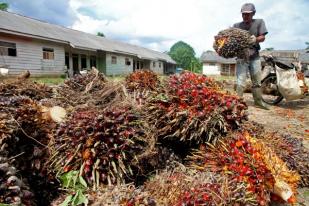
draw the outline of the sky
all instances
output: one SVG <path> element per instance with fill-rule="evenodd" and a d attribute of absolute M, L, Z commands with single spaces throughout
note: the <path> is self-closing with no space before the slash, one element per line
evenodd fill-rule
<path fill-rule="evenodd" d="M 242 20 L 240 11 L 241 5 L 248 2 L 243 0 L 3 0 L 1 1 L 9 4 L 9 11 L 70 28 L 94 34 L 101 32 L 109 39 L 117 40 L 162 52 L 169 51 L 172 45 L 179 41 L 183 41 L 192 46 L 196 53 L 197 58 L 201 55 L 203 51 L 212 50 L 213 38 L 219 31 L 225 29 Z M 306 46 L 305 42 L 309 42 L 309 0 L 251 0 L 250 3 L 254 3 L 257 11 L 254 18 L 263 18 L 269 31 L 265 41 L 261 45 L 262 49 L 269 48 L 273 48 L 277 50 L 292 49 L 304 49 Z"/>

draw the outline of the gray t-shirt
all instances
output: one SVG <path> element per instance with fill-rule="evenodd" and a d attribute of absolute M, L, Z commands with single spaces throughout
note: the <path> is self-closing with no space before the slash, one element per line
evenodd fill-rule
<path fill-rule="evenodd" d="M 251 24 L 247 24 L 243 22 L 236 23 L 232 26 L 235 28 L 239 28 L 250 32 L 250 34 L 257 36 L 255 37 L 262 35 L 266 35 L 268 32 L 266 28 L 265 23 L 263 19 L 253 19 Z M 258 42 L 255 46 L 256 49 L 259 50 L 260 50 L 260 46 Z"/>

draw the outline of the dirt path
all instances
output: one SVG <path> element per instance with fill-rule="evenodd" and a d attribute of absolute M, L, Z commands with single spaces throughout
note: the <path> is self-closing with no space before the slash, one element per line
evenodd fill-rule
<path fill-rule="evenodd" d="M 302 139 L 304 142 L 304 144 L 309 151 L 309 98 L 305 99 L 297 100 L 288 102 L 284 100 L 279 105 L 271 107 L 271 110 L 265 110 L 254 107 L 253 105 L 252 94 L 245 94 L 245 99 L 249 107 L 249 119 L 255 121 L 264 125 L 265 129 L 272 131 L 278 131 L 281 133 L 289 133 L 296 137 Z"/>
<path fill-rule="evenodd" d="M 300 138 L 303 142 L 305 147 L 309 150 L 309 98 L 300 100 L 287 102 L 284 100 L 277 106 L 272 106 L 270 111 L 257 108 L 253 106 L 253 101 L 251 93 L 247 93 L 244 97 L 249 107 L 249 119 L 264 125 L 265 129 L 269 131 L 277 131 L 281 133 L 288 133 L 295 137 Z M 299 205 L 305 206 L 309 206 L 309 188 L 301 188 L 298 195 Z"/>

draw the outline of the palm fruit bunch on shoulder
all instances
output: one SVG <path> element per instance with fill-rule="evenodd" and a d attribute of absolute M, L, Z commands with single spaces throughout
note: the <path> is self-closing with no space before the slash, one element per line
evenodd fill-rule
<path fill-rule="evenodd" d="M 24 179 L 19 178 L 19 174 L 17 173 L 17 169 L 12 165 L 12 161 L 15 159 L 9 159 L 1 155 L 0 156 L 0 205 L 3 204 L 18 205 L 31 206 L 36 205 L 34 200 L 34 196 L 32 192 L 31 193 L 28 186 L 24 181 Z"/>
<path fill-rule="evenodd" d="M 147 146 L 145 134 L 139 114 L 131 109 L 129 106 L 114 106 L 101 111 L 91 108 L 77 109 L 67 121 L 61 124 L 54 135 L 55 143 L 51 146 L 50 153 L 51 157 L 47 164 L 51 172 L 55 172 L 57 176 L 76 169 L 85 179 L 89 184 L 95 187 L 104 184 L 110 185 L 124 182 L 128 179 L 134 177 L 134 165 L 137 160 L 139 154 L 141 154 Z"/>
<path fill-rule="evenodd" d="M 244 101 L 237 96 L 229 95 L 218 89 L 214 81 L 207 77 L 189 72 L 185 72 L 178 76 L 174 75 L 168 79 L 166 87 L 167 92 L 156 96 L 147 103 L 144 108 L 147 114 L 146 116 L 148 121 L 157 128 L 159 137 L 172 139 L 177 142 L 182 142 L 191 144 L 210 143 L 214 143 L 230 129 L 234 129 L 238 127 L 242 120 L 246 119 L 247 115 L 246 111 L 247 107 Z"/>
<path fill-rule="evenodd" d="M 236 196 L 242 201 L 250 200 L 244 204 L 255 205 L 268 205 L 270 202 L 270 192 L 274 183 L 274 179 L 269 170 L 261 159 L 261 155 L 242 135 L 236 135 L 225 139 L 219 143 L 216 147 L 207 147 L 195 152 L 188 158 L 190 161 L 191 167 L 202 171 L 205 169 L 217 173 L 229 175 L 229 178 L 238 183 L 242 183 L 246 185 L 246 190 L 242 191 L 240 195 Z M 251 194 L 251 198 L 246 198 L 247 194 Z"/>
<path fill-rule="evenodd" d="M 248 31 L 237 28 L 231 28 L 220 31 L 216 36 L 213 46 L 213 47 L 218 54 L 218 55 L 223 57 L 226 58 L 235 58 L 233 57 L 243 58 L 244 56 L 244 49 L 251 47 L 250 41 L 250 37 L 251 35 Z"/>
<path fill-rule="evenodd" d="M 28 79 L 15 79 L 11 80 L 7 80 L 0 83 L 0 95 L 2 96 L 6 96 L 10 97 L 15 96 L 26 96 L 34 100 L 40 100 L 46 98 L 51 98 L 53 94 L 52 88 L 44 84 L 38 83 Z"/>

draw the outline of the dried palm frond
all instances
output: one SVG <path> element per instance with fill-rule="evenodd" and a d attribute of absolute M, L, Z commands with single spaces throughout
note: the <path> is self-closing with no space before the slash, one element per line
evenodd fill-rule
<path fill-rule="evenodd" d="M 123 101 L 126 97 L 127 93 L 124 85 L 119 82 L 107 81 L 104 75 L 96 70 L 92 70 L 92 71 L 84 76 L 79 75 L 64 82 L 64 84 L 54 88 L 54 97 L 48 100 L 44 100 L 43 104 L 48 106 L 52 106 L 59 105 L 68 108 L 76 107 L 91 106 L 101 108 L 107 108 L 115 103 Z"/>
<path fill-rule="evenodd" d="M 102 188 L 94 192 L 89 193 L 90 206 L 117 205 L 123 206 L 140 205 L 150 206 L 159 205 L 172 205 L 176 206 L 181 205 L 204 205 L 208 206 L 231 205 L 239 204 L 256 205 L 252 198 L 250 193 L 245 194 L 246 188 L 246 184 L 236 182 L 230 179 L 225 175 L 221 175 L 206 171 L 201 172 L 187 168 L 182 165 L 169 170 L 165 170 L 157 174 L 150 180 L 140 187 L 136 187 L 131 184 L 127 185 L 115 186 L 107 188 Z"/>
<path fill-rule="evenodd" d="M 46 98 L 51 98 L 53 94 L 52 88 L 44 84 L 33 82 L 32 80 L 28 79 L 9 79 L 0 83 L 0 96 L 5 96 L 9 97 L 16 96 L 26 96 L 32 99 L 33 100 L 40 100 Z"/>

